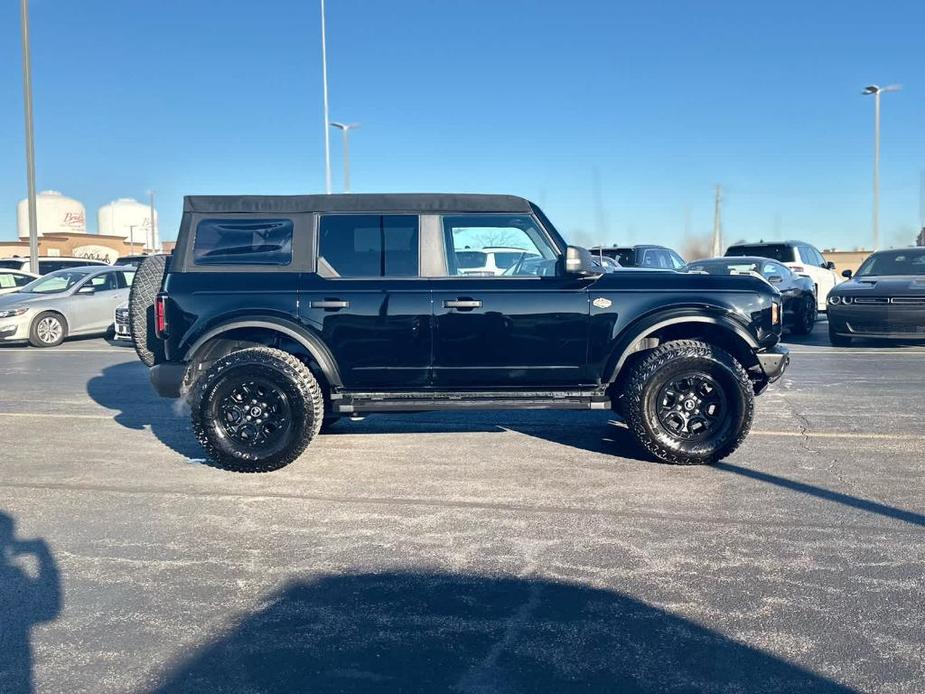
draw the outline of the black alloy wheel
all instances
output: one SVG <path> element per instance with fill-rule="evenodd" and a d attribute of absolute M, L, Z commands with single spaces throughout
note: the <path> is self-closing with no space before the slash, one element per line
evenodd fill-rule
<path fill-rule="evenodd" d="M 813 330 L 816 320 L 818 311 L 816 301 L 814 297 L 810 296 L 804 298 L 802 307 L 799 313 L 796 324 L 791 328 L 791 332 L 797 335 L 809 335 Z"/>
<path fill-rule="evenodd" d="M 722 387 L 706 372 L 692 372 L 675 378 L 664 385 L 658 395 L 657 416 L 662 427 L 676 438 L 687 441 L 699 441 L 708 437 L 724 424 L 727 418 L 727 402 Z"/>
<path fill-rule="evenodd" d="M 212 415 L 221 431 L 232 440 L 262 456 L 272 455 L 284 440 L 292 424 L 292 407 L 284 390 L 267 379 L 226 379 L 217 390 L 212 403 Z"/>

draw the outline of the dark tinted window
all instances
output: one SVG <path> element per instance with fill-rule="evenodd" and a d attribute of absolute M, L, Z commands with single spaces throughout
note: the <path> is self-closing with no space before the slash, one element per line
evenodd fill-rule
<path fill-rule="evenodd" d="M 343 277 L 417 276 L 418 272 L 418 218 L 413 215 L 328 215 L 321 218 L 319 234 L 319 273 Z"/>
<path fill-rule="evenodd" d="M 116 272 L 108 272 L 92 277 L 87 284 L 91 286 L 98 292 L 115 290 L 119 288 L 119 284 L 117 274 Z"/>
<path fill-rule="evenodd" d="M 899 252 L 895 251 L 873 254 L 862 264 L 857 273 L 856 277 L 873 276 L 893 276 L 925 275 L 925 250 L 910 250 Z"/>
<path fill-rule="evenodd" d="M 733 246 L 728 249 L 726 253 L 726 257 L 745 256 L 755 256 L 767 258 L 783 262 L 794 262 L 794 250 L 792 246 L 785 244 L 755 244 L 751 245 L 743 245 Z"/>
<path fill-rule="evenodd" d="M 197 226 L 194 248 L 194 261 L 196 265 L 230 264 L 289 265 L 292 259 L 293 222 L 288 219 L 254 219 L 240 220 L 218 219 L 207 219 L 199 222 Z"/>
<path fill-rule="evenodd" d="M 455 255 L 458 267 L 467 269 L 484 267 L 487 263 L 487 254 L 480 251 L 456 251 Z"/>
<path fill-rule="evenodd" d="M 5 260 L 0 260 L 0 268 L 9 269 L 22 269 L 23 265 L 23 261 L 15 259 L 9 259 Z"/>

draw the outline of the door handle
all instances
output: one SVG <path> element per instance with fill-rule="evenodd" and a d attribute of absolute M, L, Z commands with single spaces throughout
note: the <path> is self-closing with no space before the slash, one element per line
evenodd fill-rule
<path fill-rule="evenodd" d="M 444 300 L 444 308 L 454 308 L 464 310 L 469 310 L 477 308 L 481 308 L 482 304 L 481 300 L 461 299 L 455 300 Z"/>
<path fill-rule="evenodd" d="M 333 299 L 335 300 L 328 300 L 310 301 L 310 308 L 317 308 L 329 310 L 337 310 L 350 307 L 349 301 Z"/>

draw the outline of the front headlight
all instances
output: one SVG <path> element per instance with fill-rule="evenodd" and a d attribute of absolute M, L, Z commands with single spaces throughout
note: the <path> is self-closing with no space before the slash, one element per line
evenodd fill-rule
<path fill-rule="evenodd" d="M 830 295 L 828 298 L 828 303 L 831 305 L 837 305 L 841 303 L 841 297 L 837 295 Z"/>
<path fill-rule="evenodd" d="M 9 318 L 19 316 L 25 314 L 29 309 L 25 307 L 13 309 L 4 310 L 0 310 L 0 319 L 5 318 Z"/>

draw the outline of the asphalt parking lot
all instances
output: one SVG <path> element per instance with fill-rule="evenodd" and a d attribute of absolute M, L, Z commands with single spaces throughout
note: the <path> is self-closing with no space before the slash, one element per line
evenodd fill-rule
<path fill-rule="evenodd" d="M 760 399 L 752 435 L 736 454 L 717 466 L 682 468 L 642 460 L 609 413 L 514 412 L 371 417 L 361 422 L 341 422 L 293 465 L 268 475 L 235 474 L 208 467 L 181 411 L 154 396 L 133 350 L 98 339 L 71 341 L 54 350 L 0 347 L 2 474 L 0 481 L 0 691 L 74 692 L 185 691 L 446 691 L 469 692 L 594 691 L 925 691 L 925 427 L 925 348 L 866 344 L 845 350 L 829 347 L 822 322 L 811 337 L 793 345 L 793 364 L 784 379 Z"/>

